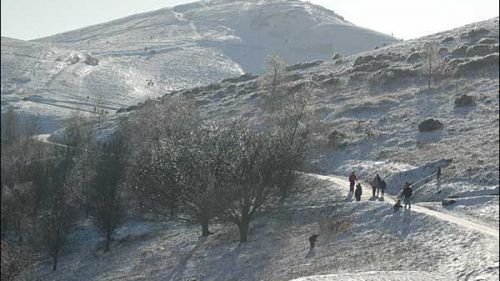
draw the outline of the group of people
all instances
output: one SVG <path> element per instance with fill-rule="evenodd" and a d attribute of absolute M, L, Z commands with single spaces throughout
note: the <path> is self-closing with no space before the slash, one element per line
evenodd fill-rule
<path fill-rule="evenodd" d="M 381 178 L 379 174 L 378 173 L 370 184 L 372 187 L 372 194 L 374 198 L 381 196 L 380 198 L 383 198 L 385 194 L 385 190 L 387 185 L 385 181 Z M 349 196 L 352 196 L 354 194 L 356 201 L 361 201 L 362 187 L 358 180 L 358 178 L 353 171 L 349 177 L 350 188 L 349 192 Z M 413 194 L 413 190 L 410 182 L 405 182 L 401 193 L 399 197 L 400 198 L 403 198 L 404 209 L 411 210 L 411 198 Z M 312 250 L 315 246 L 319 234 L 314 234 L 309 237 L 310 249 Z M 394 212 L 396 212 L 403 208 L 403 206 L 401 203 L 401 199 L 398 199 L 393 208 Z M 440 182 L 442 171 L 439 165 L 436 172 L 436 179 Z"/>
<path fill-rule="evenodd" d="M 381 178 L 378 173 L 377 173 L 374 179 L 371 183 L 372 189 L 372 197 L 377 198 L 379 198 L 380 193 L 381 195 L 382 199 L 383 198 L 385 194 L 385 189 L 387 185 L 385 181 L 386 180 L 381 179 Z"/>
<path fill-rule="evenodd" d="M 376 174 L 375 178 L 374 179 L 370 184 L 372 187 L 372 197 L 375 198 L 383 198 L 385 194 L 385 190 L 387 185 L 385 181 L 381 178 L 379 174 Z M 363 192 L 362 187 L 358 180 L 356 175 L 355 174 L 353 171 L 349 177 L 350 187 L 349 195 L 354 195 L 356 201 L 361 201 L 361 196 Z"/>
<path fill-rule="evenodd" d="M 372 187 L 372 194 L 373 198 L 384 198 L 386 188 L 388 184 L 382 179 L 378 173 L 377 173 L 375 177 L 370 184 Z M 361 196 L 363 192 L 361 184 L 359 182 L 357 177 L 353 171 L 349 177 L 350 188 L 349 192 L 349 196 L 354 195 L 356 201 L 361 201 Z M 404 186 L 400 197 L 404 198 L 403 199 L 405 209 L 411 209 L 411 198 L 413 191 L 409 182 L 406 182 Z M 399 198 L 393 207 L 395 212 L 402 208 L 401 200 Z M 440 170 L 439 172 L 438 178 L 440 175 Z"/>

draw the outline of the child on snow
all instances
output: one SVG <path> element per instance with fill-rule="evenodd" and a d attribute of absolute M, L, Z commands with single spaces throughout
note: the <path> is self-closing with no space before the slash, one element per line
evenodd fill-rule
<path fill-rule="evenodd" d="M 393 207 L 394 211 L 395 212 L 396 212 L 403 207 L 401 203 L 401 201 L 399 198 L 396 203 L 395 203 Z"/>
<path fill-rule="evenodd" d="M 313 234 L 313 235 L 309 237 L 310 247 L 310 249 L 313 249 L 315 246 L 316 240 L 317 242 L 317 236 L 318 238 L 319 234 Z"/>
<path fill-rule="evenodd" d="M 360 201 L 361 199 L 362 191 L 362 187 L 360 183 L 359 182 L 356 186 L 355 195 L 356 201 Z"/>

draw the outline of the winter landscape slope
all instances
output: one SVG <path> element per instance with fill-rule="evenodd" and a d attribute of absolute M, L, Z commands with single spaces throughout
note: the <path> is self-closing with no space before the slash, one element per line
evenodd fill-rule
<path fill-rule="evenodd" d="M 311 105 L 330 133 L 328 145 L 320 141 L 310 150 L 309 161 L 325 174 L 339 174 L 344 178 L 355 169 L 365 188 L 362 202 L 352 202 L 346 195 L 345 181 L 319 176 L 305 177 L 306 181 L 315 178 L 325 180 L 322 185 L 313 187 L 289 199 L 279 208 L 265 211 L 251 224 L 250 241 L 239 247 L 237 233 L 231 225 L 220 223 L 212 227 L 216 234 L 200 239 L 198 226 L 177 222 L 162 222 L 140 218 L 130 221 L 119 230 L 111 253 L 104 254 L 99 246 L 102 242 L 93 228 L 86 221 L 73 233 L 71 247 L 61 259 L 60 268 L 55 274 L 51 272 L 49 261 L 43 261 L 24 276 L 28 279 L 71 280 L 314 280 L 497 280 L 499 276 L 498 208 L 499 114 L 498 17 L 441 33 L 322 63 L 298 64 L 290 67 L 285 84 L 292 94 L 306 85 L 312 88 L 316 96 Z M 191 96 L 199 106 L 202 116 L 208 119 L 246 118 L 257 123 L 262 122 L 258 105 L 263 91 L 258 77 L 244 76 L 205 86 L 176 91 L 154 101 L 120 110 L 119 118 L 133 118 L 135 112 L 161 106 L 173 95 Z M 419 52 L 424 42 L 438 41 L 447 72 L 435 80 L 430 91 L 421 75 L 422 63 Z M 411 212 L 393 212 L 392 203 L 406 180 L 414 183 L 415 206 Z M 377 171 L 388 183 L 388 195 L 385 201 L 374 200 L 365 182 L 372 178 Z M 443 127 L 435 131 L 419 132 L 418 125 L 428 117 L 442 121 Z M 319 243 L 314 251 L 309 251 L 307 239 L 311 233 L 320 233 Z M 473 102 L 464 106 L 455 104 L 455 100 L 464 94 L 471 96 Z M 434 176 L 437 166 L 443 167 L 443 177 L 438 181 Z"/>
<path fill-rule="evenodd" d="M 437 201 L 459 192 L 461 197 L 468 197 L 467 193 L 476 190 L 475 194 L 498 195 L 499 136 L 498 127 L 499 101 L 498 68 L 498 17 L 445 32 L 321 63 L 303 63 L 289 67 L 285 85 L 292 94 L 306 86 L 314 91 L 315 97 L 310 105 L 327 129 L 329 146 L 319 144 L 310 152 L 310 158 L 322 172 L 348 174 L 354 169 L 363 177 L 372 176 L 376 170 L 385 176 L 402 174 L 389 182 L 391 192 L 398 192 L 405 180 L 415 182 L 434 174 L 437 166 L 443 166 L 443 180 L 438 182 L 431 176 L 428 181 L 419 182 L 419 200 L 424 201 Z M 168 101 L 169 97 L 177 95 L 192 97 L 199 106 L 202 116 L 209 119 L 245 118 L 257 123 L 261 122 L 259 100 L 265 90 L 260 87 L 260 78 L 243 76 L 207 86 L 177 91 L 141 107 L 160 106 Z M 439 43 L 444 71 L 441 77 L 436 77 L 431 88 L 427 90 L 427 82 L 422 76 L 423 63 L 420 51 L 425 42 L 434 41 Z M 441 129 L 422 132 L 418 129 L 420 122 L 432 117 L 444 125 Z M 472 102 L 464 106 L 456 104 L 456 100 L 463 95 L 471 96 Z M 135 106 L 119 110 L 125 114 L 133 114 Z M 489 214 L 498 220 L 498 211 Z"/>
<path fill-rule="evenodd" d="M 498 236 L 492 236 L 463 227 L 450 221 L 437 219 L 418 212 L 393 212 L 390 202 L 373 201 L 365 195 L 360 203 L 346 197 L 348 187 L 327 179 L 321 183 L 288 200 L 280 207 L 260 215 L 252 225 L 250 242 L 239 246 L 237 233 L 231 225 L 217 224 L 212 227 L 215 234 L 205 238 L 199 236 L 199 227 L 177 222 L 161 222 L 141 219 L 132 221 L 120 228 L 110 253 L 102 253 L 100 247 L 102 240 L 94 228 L 84 221 L 71 236 L 72 246 L 61 260 L 58 272 L 51 272 L 50 262 L 42 262 L 23 275 L 20 280 L 123 280 L 294 280 L 299 281 L 374 280 L 406 280 L 410 281 L 445 280 L 496 280 L 498 276 Z M 310 250 L 307 239 L 311 233 L 320 233 L 319 242 L 314 250 Z M 315 177 L 305 177 L 306 181 L 312 182 Z"/>
<path fill-rule="evenodd" d="M 248 72 L 258 73 L 262 71 L 265 57 L 272 53 L 279 53 L 291 63 L 309 60 L 328 59 L 335 53 L 350 54 L 371 49 L 378 45 L 387 44 L 397 41 L 392 37 L 353 25 L 331 11 L 312 4 L 298 1 L 273 0 L 269 1 L 202 1 L 140 14 L 28 42 L 2 37 L 2 110 L 12 105 L 25 114 L 41 114 L 46 132 L 52 132 L 61 120 L 69 116 L 71 112 L 77 110 L 90 115 L 102 111 L 111 114 L 118 108 L 161 95 L 172 90 L 204 85 Z"/>

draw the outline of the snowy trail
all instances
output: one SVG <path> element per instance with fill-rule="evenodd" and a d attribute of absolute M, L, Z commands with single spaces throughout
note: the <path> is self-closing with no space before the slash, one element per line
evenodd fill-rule
<path fill-rule="evenodd" d="M 442 212 L 432 210 L 425 207 L 423 207 L 413 204 L 411 210 L 420 213 L 428 215 L 444 221 L 450 222 L 469 229 L 480 232 L 490 237 L 494 237 L 495 239 L 499 240 L 499 233 L 498 229 L 492 228 L 482 224 L 475 222 Z M 333 182 L 338 185 L 342 187 L 347 191 L 349 188 L 349 182 L 336 176 L 326 176 L 313 174 L 309 174 L 315 177 L 322 180 L 327 180 Z M 395 201 L 393 197 L 386 194 L 386 199 L 390 199 L 386 202 L 394 203 Z"/>

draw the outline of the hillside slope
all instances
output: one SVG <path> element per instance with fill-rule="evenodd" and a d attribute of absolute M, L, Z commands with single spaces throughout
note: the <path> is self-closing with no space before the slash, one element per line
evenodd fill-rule
<path fill-rule="evenodd" d="M 363 178 L 371 178 L 377 171 L 384 177 L 394 177 L 388 182 L 390 192 L 398 192 L 405 181 L 415 182 L 428 177 L 427 181 L 419 182 L 417 194 L 419 201 L 439 202 L 449 196 L 468 197 L 481 196 L 479 201 L 469 200 L 458 202 L 459 210 L 468 209 L 477 217 L 484 217 L 488 221 L 498 221 L 498 207 L 489 208 L 498 202 L 498 197 L 482 197 L 484 195 L 498 195 L 499 138 L 498 121 L 499 112 L 498 17 L 490 20 L 472 24 L 449 31 L 322 63 L 303 63 L 289 67 L 285 84 L 292 94 L 306 86 L 312 88 L 315 94 L 311 107 L 328 132 L 329 144 L 319 143 L 311 150 L 309 156 L 312 163 L 325 173 L 348 174 L 354 170 Z M 246 118 L 256 123 L 262 122 L 259 101 L 263 92 L 258 77 L 243 76 L 205 87 L 176 91 L 142 107 L 167 103 L 170 96 L 180 95 L 194 98 L 203 116 L 208 119 Z M 419 52 L 424 42 L 435 41 L 440 44 L 442 61 L 446 71 L 434 81 L 432 89 L 427 89 L 427 82 L 421 74 L 423 64 Z M 442 123 L 442 128 L 432 131 L 419 132 L 419 124 L 430 117 Z M 443 179 L 437 182 L 433 177 L 438 165 L 443 167 Z M 456 100 L 464 95 L 469 96 L 472 102 L 466 105 L 456 104 Z M 486 209 L 478 212 L 468 206 L 480 202 Z M 120 109 L 123 114 L 133 114 L 135 107 Z"/>
<path fill-rule="evenodd" d="M 348 54 L 373 49 L 376 45 L 389 44 L 396 40 L 389 36 L 353 25 L 331 11 L 315 5 L 298 1 L 273 0 L 269 1 L 202 1 L 135 15 L 113 21 L 27 42 L 2 38 L 2 108 L 13 105 L 26 114 L 40 114 L 44 122 L 52 126 L 44 126 L 46 132 L 51 132 L 60 119 L 67 118 L 72 111 L 78 110 L 90 115 L 100 111 L 113 114 L 116 109 L 165 94 L 173 90 L 204 85 L 248 72 L 261 72 L 266 55 L 277 52 L 292 63 L 307 60 L 329 59 L 334 52 Z"/>
<path fill-rule="evenodd" d="M 19 280 L 122 280 L 169 280 L 173 281 L 190 280 L 216 281 L 245 280 L 288 280 L 303 277 L 300 281 L 311 280 L 393 281 L 400 280 L 415 281 L 440 280 L 498 280 L 498 239 L 466 228 L 416 212 L 401 211 L 394 213 L 390 204 L 382 201 L 374 201 L 365 196 L 361 202 L 345 201 L 347 188 L 325 180 L 323 183 L 307 190 L 288 200 L 279 208 L 264 213 L 252 223 L 249 242 L 239 246 L 236 228 L 227 224 L 216 224 L 211 229 L 216 233 L 208 237 L 200 237 L 198 226 L 177 222 L 164 222 L 141 220 L 131 221 L 120 229 L 109 253 L 102 253 L 102 240 L 94 228 L 86 222 L 80 225 L 71 237 L 72 246 L 61 259 L 58 271 L 52 273 L 49 261 L 43 261 L 24 275 Z M 319 242 L 314 250 L 310 250 L 307 239 L 313 233 L 320 233 Z"/>
<path fill-rule="evenodd" d="M 361 202 L 345 201 L 347 188 L 336 181 L 305 190 L 276 208 L 263 212 L 251 223 L 249 244 L 238 246 L 237 230 L 231 225 L 217 223 L 211 228 L 216 234 L 200 239 L 198 225 L 175 222 L 160 222 L 143 218 L 130 219 L 117 233 L 110 253 L 102 254 L 102 241 L 88 221 L 82 222 L 72 235 L 71 246 L 61 259 L 59 271 L 52 273 L 49 260 L 43 260 L 19 280 L 80 280 L 294 280 L 424 280 L 497 280 L 499 275 L 498 234 L 491 231 L 498 225 L 499 108 L 498 17 L 441 33 L 322 63 L 302 63 L 289 67 L 285 84 L 292 94 L 308 84 L 315 92 L 312 108 L 329 131 L 330 142 L 327 146 L 320 139 L 309 152 L 308 158 L 322 173 L 346 176 L 354 169 L 363 182 L 364 194 Z M 206 119 L 246 118 L 257 123 L 262 122 L 259 104 L 263 91 L 258 77 L 242 76 L 206 86 L 176 91 L 153 101 L 121 109 L 118 118 L 134 118 L 135 112 L 165 105 L 171 96 L 181 95 L 193 98 Z M 439 42 L 447 73 L 435 81 L 430 91 L 421 75 L 422 62 L 418 53 L 423 44 L 429 41 Z M 414 197 L 418 212 L 393 212 L 390 197 L 396 197 L 405 181 L 415 182 Z M 369 187 L 365 183 L 377 172 L 388 181 L 388 200 L 380 201 L 370 197 Z M 444 124 L 441 129 L 419 133 L 419 123 L 428 118 L 435 118 Z M 321 233 L 315 251 L 309 251 L 307 239 L 312 233 Z M 464 94 L 471 96 L 473 103 L 455 105 L 455 100 Z M 443 178 L 438 181 L 434 176 L 437 166 L 443 166 Z M 437 215 L 421 208 L 432 208 L 449 215 Z M 442 200 L 455 200 L 454 204 L 442 206 Z M 450 217 L 459 217 L 460 221 L 451 222 Z"/>

